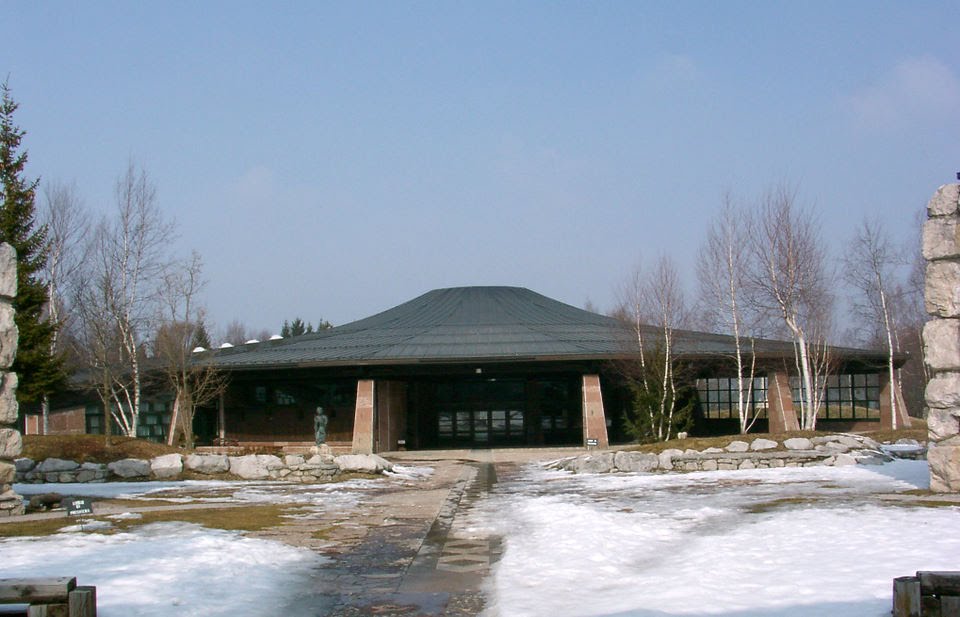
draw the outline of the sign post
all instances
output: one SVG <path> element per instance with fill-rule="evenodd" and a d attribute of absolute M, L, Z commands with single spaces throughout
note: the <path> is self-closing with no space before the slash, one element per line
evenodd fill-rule
<path fill-rule="evenodd" d="M 92 503 L 90 499 L 86 498 L 80 498 L 76 499 L 71 499 L 64 501 L 68 516 L 76 516 L 81 517 L 85 515 L 92 515 Z M 78 519 L 82 532 L 84 523 L 82 518 Z"/>

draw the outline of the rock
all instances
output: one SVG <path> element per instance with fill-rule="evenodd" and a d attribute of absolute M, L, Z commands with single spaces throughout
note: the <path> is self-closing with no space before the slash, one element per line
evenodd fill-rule
<path fill-rule="evenodd" d="M 14 464 L 6 461 L 0 460 L 0 486 L 13 484 L 16 477 L 16 468 Z"/>
<path fill-rule="evenodd" d="M 931 407 L 942 408 L 960 408 L 960 373 L 956 372 L 942 372 L 934 375 L 929 381 L 926 388 L 925 394 L 927 405 Z"/>
<path fill-rule="evenodd" d="M 960 201 L 960 184 L 953 183 L 941 186 L 927 204 L 928 217 L 947 216 L 958 214 L 958 201 Z"/>
<path fill-rule="evenodd" d="M 926 419 L 930 441 L 940 442 L 960 433 L 960 408 L 950 409 L 945 409 L 929 406 Z"/>
<path fill-rule="evenodd" d="M 863 451 L 853 455 L 857 463 L 863 465 L 880 465 L 893 460 L 893 458 L 880 452 L 867 451 Z"/>
<path fill-rule="evenodd" d="M 60 506 L 63 500 L 63 495 L 53 492 L 31 496 L 29 499 L 29 509 L 32 510 L 49 510 L 48 509 Z"/>
<path fill-rule="evenodd" d="M 286 455 L 284 458 L 284 464 L 288 467 L 294 467 L 305 464 L 305 459 L 303 455 Z"/>
<path fill-rule="evenodd" d="M 229 457 L 230 473 L 245 479 L 265 479 L 270 477 L 270 472 L 279 469 L 283 467 L 283 462 L 277 456 L 271 455 L 246 455 L 244 456 L 233 456 Z"/>
<path fill-rule="evenodd" d="M 838 435 L 836 437 L 837 443 L 847 446 L 848 448 L 852 448 L 863 447 L 865 443 L 864 439 L 848 435 Z"/>
<path fill-rule="evenodd" d="M 0 246 L 0 297 L 12 299 L 16 296 L 17 288 L 17 258 L 15 249 L 10 245 L 3 242 Z"/>
<path fill-rule="evenodd" d="M 725 447 L 725 450 L 729 452 L 746 452 L 749 448 L 749 444 L 744 441 L 737 440 L 733 441 Z"/>
<path fill-rule="evenodd" d="M 894 442 L 898 445 L 903 445 L 910 446 L 921 447 L 920 442 L 914 439 L 906 438 L 901 438 Z"/>
<path fill-rule="evenodd" d="M 739 469 L 746 470 L 755 469 L 756 467 L 755 463 L 750 459 L 743 459 L 739 465 Z"/>
<path fill-rule="evenodd" d="M 671 448 L 662 451 L 658 456 L 659 464 L 659 468 L 668 471 L 672 469 L 673 465 L 672 461 L 673 457 L 683 455 L 682 450 Z"/>
<path fill-rule="evenodd" d="M 216 454 L 192 454 L 187 456 L 185 461 L 187 469 L 202 474 L 214 474 L 225 473 L 230 470 L 230 461 L 226 455 Z"/>
<path fill-rule="evenodd" d="M 857 459 L 853 456 L 849 454 L 845 453 L 838 453 L 834 459 L 833 464 L 835 466 L 848 466 L 857 464 Z"/>
<path fill-rule="evenodd" d="M 929 463 L 931 476 L 930 483 L 930 489 L 934 492 L 960 492 L 960 446 L 931 446 L 928 451 L 927 456 Z"/>
<path fill-rule="evenodd" d="M 659 466 L 659 459 L 656 454 L 636 452 L 621 452 L 615 452 L 614 460 L 614 464 L 617 470 L 625 472 L 648 472 L 655 471 Z"/>
<path fill-rule="evenodd" d="M 704 471 L 713 471 L 718 469 L 718 461 L 715 459 L 708 459 L 701 462 L 701 469 Z"/>
<path fill-rule="evenodd" d="M 752 441 L 750 445 L 750 450 L 755 451 L 759 451 L 773 449 L 778 446 L 778 442 L 768 439 L 763 438 L 759 438 Z"/>
<path fill-rule="evenodd" d="M 788 450 L 813 450 L 813 444 L 808 438 L 791 438 L 784 441 L 783 444 Z"/>
<path fill-rule="evenodd" d="M 36 466 L 36 462 L 32 459 L 24 457 L 22 458 L 18 458 L 14 460 L 15 467 L 18 473 L 25 473 L 31 471 Z"/>
<path fill-rule="evenodd" d="M 947 218 L 931 218 L 924 222 L 922 236 L 922 253 L 924 258 L 929 261 L 960 256 L 960 230 L 957 219 L 953 217 Z"/>
<path fill-rule="evenodd" d="M 18 339 L 18 329 L 14 321 L 15 312 L 12 306 L 5 302 L 0 302 L 0 369 L 8 369 L 12 364 L 16 354 Z"/>
<path fill-rule="evenodd" d="M 701 454 L 717 454 L 722 453 L 726 450 L 720 448 L 714 447 L 709 447 L 702 451 L 701 450 Z"/>
<path fill-rule="evenodd" d="M 166 479 L 178 477 L 182 473 L 183 467 L 183 457 L 177 453 L 172 453 L 153 458 L 150 462 L 150 468 L 154 477 L 161 479 Z"/>
<path fill-rule="evenodd" d="M 69 471 L 78 468 L 79 464 L 73 461 L 54 458 L 48 458 L 40 463 L 36 468 L 36 471 L 43 474 L 51 472 Z"/>
<path fill-rule="evenodd" d="M 115 475 L 125 479 L 136 478 L 149 477 L 151 472 L 150 462 L 142 459 L 128 458 L 112 462 L 107 465 L 108 470 Z"/>
<path fill-rule="evenodd" d="M 13 460 L 19 456 L 22 450 L 22 439 L 20 433 L 16 429 L 10 428 L 0 428 L 0 458 Z"/>
<path fill-rule="evenodd" d="M 849 451 L 850 447 L 840 442 L 828 442 L 821 447 L 826 451 L 837 453 L 845 453 Z M 861 444 L 857 444 L 858 446 Z"/>
<path fill-rule="evenodd" d="M 935 319 L 928 321 L 924 324 L 922 336 L 923 340 L 923 355 L 924 361 L 934 372 L 945 371 L 960 372 L 960 320 L 944 319 Z"/>
<path fill-rule="evenodd" d="M 15 372 L 7 372 L 2 374 L 2 380 L 0 380 L 0 424 L 12 424 L 17 421 L 19 409 L 16 397 L 16 391 L 18 384 L 18 378 Z"/>
<path fill-rule="evenodd" d="M 390 462 L 375 454 L 355 454 L 351 455 L 343 455 L 335 457 L 335 462 L 342 472 L 350 472 L 376 474 L 392 470 L 393 466 Z"/>
<path fill-rule="evenodd" d="M 935 261 L 928 263 L 926 268 L 925 305 L 926 312 L 930 315 L 946 318 L 960 317 L 960 285 L 955 284 L 960 278 L 960 263 L 953 261 Z"/>

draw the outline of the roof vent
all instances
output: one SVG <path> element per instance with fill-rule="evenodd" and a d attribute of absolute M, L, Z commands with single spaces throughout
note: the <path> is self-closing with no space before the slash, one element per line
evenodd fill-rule
<path fill-rule="evenodd" d="M 201 346 L 197 346 L 191 351 L 194 353 L 198 353 L 206 351 L 206 349 L 205 348 Z"/>
<path fill-rule="evenodd" d="M 243 344 L 255 344 L 261 342 L 257 339 L 250 339 L 244 342 L 246 343 Z"/>
<path fill-rule="evenodd" d="M 233 345 L 227 342 L 223 343 L 220 346 L 221 349 L 225 349 L 234 347 Z"/>
<path fill-rule="evenodd" d="M 281 335 L 277 334 L 272 334 L 269 340 L 280 340 L 284 338 Z"/>

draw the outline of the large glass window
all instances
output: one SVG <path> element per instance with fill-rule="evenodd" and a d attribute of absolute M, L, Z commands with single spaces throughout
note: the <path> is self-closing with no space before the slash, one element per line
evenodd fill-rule
<path fill-rule="evenodd" d="M 737 378 L 703 378 L 696 381 L 701 409 L 704 417 L 711 419 L 738 419 L 739 385 Z M 752 381 L 748 379 L 743 379 L 743 399 L 747 401 L 752 416 L 766 417 L 767 405 L 767 377 L 755 377 Z"/>
<path fill-rule="evenodd" d="M 880 416 L 880 380 L 878 374 L 843 374 L 827 376 L 822 408 L 819 417 L 825 419 L 848 420 L 878 420 Z M 795 406 L 799 407 L 802 395 L 801 383 L 799 377 L 791 377 L 791 384 Z"/>

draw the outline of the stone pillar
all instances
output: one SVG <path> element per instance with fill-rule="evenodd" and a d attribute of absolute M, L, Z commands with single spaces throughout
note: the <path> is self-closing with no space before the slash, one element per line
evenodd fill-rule
<path fill-rule="evenodd" d="M 778 434 L 799 430 L 800 428 L 793 402 L 793 397 L 788 374 L 781 372 L 772 372 L 767 375 L 767 409 L 769 433 Z"/>
<path fill-rule="evenodd" d="M 924 223 L 922 249 L 926 261 L 925 306 L 931 318 L 925 325 L 923 332 L 923 355 L 931 377 L 925 392 L 929 443 L 928 456 L 931 478 L 931 490 L 938 492 L 960 492 L 960 184 L 941 186 L 927 205 L 928 220 Z"/>
<path fill-rule="evenodd" d="M 353 431 L 352 452 L 356 454 L 371 454 L 374 450 L 375 380 L 358 380 Z"/>
<path fill-rule="evenodd" d="M 597 374 L 584 374 L 582 378 L 583 437 L 585 446 L 588 439 L 596 439 L 598 447 L 605 448 L 609 446 L 605 415 L 599 378 Z"/>
<path fill-rule="evenodd" d="M 893 414 L 891 408 L 891 402 L 890 398 L 891 388 L 893 389 L 896 403 L 896 425 L 897 429 L 909 428 L 911 423 L 900 389 L 899 381 L 895 378 L 891 385 L 888 372 L 884 372 L 879 375 L 881 385 L 879 402 L 880 408 L 880 426 L 882 430 L 893 430 Z"/>
<path fill-rule="evenodd" d="M 18 331 L 14 319 L 14 311 L 12 304 L 17 289 L 16 252 L 9 244 L 3 243 L 0 247 L 0 517 L 24 514 L 22 498 L 12 490 L 12 484 L 15 478 L 15 469 L 13 461 L 21 453 L 22 445 L 21 434 L 12 425 L 17 421 L 18 411 L 16 392 L 18 382 L 16 373 L 6 371 L 13 363 L 16 354 L 18 342 Z"/>

